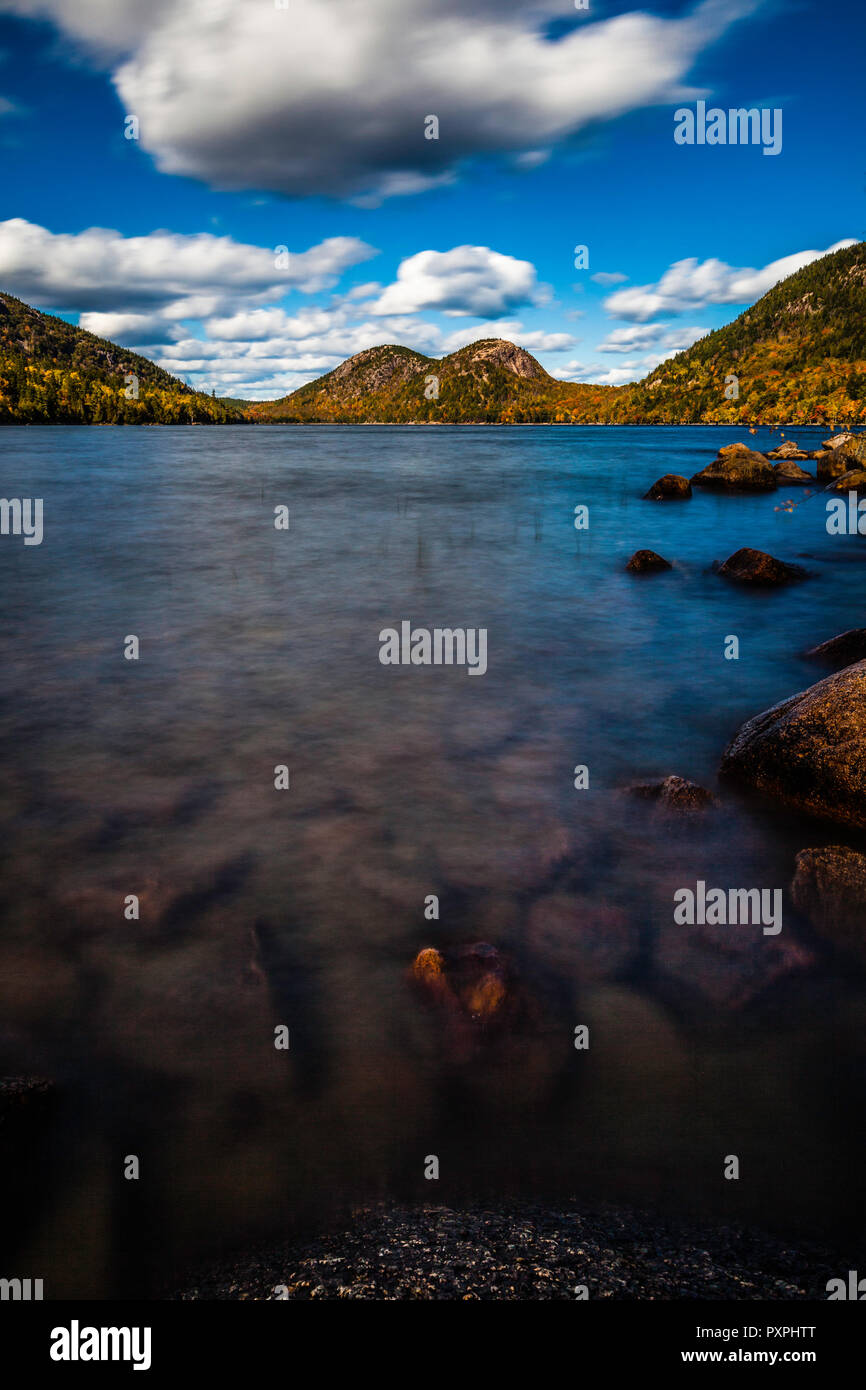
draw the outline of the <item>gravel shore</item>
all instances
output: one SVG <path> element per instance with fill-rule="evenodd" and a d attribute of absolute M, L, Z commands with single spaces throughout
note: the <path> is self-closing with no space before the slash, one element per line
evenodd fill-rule
<path fill-rule="evenodd" d="M 826 1281 L 843 1273 L 841 1258 L 815 1245 L 791 1246 L 771 1236 L 735 1226 L 688 1226 L 622 1207 L 587 1211 L 569 1203 L 548 1207 L 520 1202 L 453 1210 L 443 1206 L 381 1206 L 356 1209 L 348 1226 L 311 1240 L 258 1251 L 232 1263 L 214 1267 L 172 1297 L 182 1300 L 413 1300 L 576 1300 L 578 1286 L 585 1286 L 589 1298 L 652 1300 L 789 1300 L 826 1298 Z"/>

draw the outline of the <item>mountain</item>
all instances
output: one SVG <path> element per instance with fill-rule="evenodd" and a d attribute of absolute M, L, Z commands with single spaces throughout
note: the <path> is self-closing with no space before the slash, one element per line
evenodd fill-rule
<path fill-rule="evenodd" d="M 548 421 L 579 423 L 604 420 L 617 394 L 616 388 L 560 382 L 549 375 L 530 353 L 505 339 L 482 339 L 438 361 L 394 344 L 373 348 L 352 356 L 333 371 L 276 402 L 267 402 L 249 407 L 249 418 L 261 421 L 372 423 L 376 422 L 517 423 Z"/>
<path fill-rule="evenodd" d="M 641 383 L 620 387 L 565 382 L 554 379 L 528 351 L 504 339 L 486 338 L 438 360 L 398 345 L 376 346 L 354 355 L 326 375 L 273 402 L 253 402 L 215 398 L 195 392 L 151 361 L 34 309 L 8 295 L 0 294 L 0 423 L 293 423 L 731 423 L 866 424 L 866 242 L 827 255 L 782 281 L 736 319 L 655 368 Z M 126 399 L 126 376 L 138 377 L 138 399 Z"/>
<path fill-rule="evenodd" d="M 862 242 L 823 257 L 783 280 L 737 318 L 653 370 L 642 382 L 626 388 L 617 400 L 611 419 L 617 422 L 754 422 L 758 423 L 863 422 L 866 418 L 866 243 Z"/>
<path fill-rule="evenodd" d="M 240 410 L 205 394 L 197 393 L 146 358 L 34 309 L 10 295 L 0 293 L 0 424 L 29 423 L 131 424 L 140 423 L 239 423 L 244 417 Z"/>
<path fill-rule="evenodd" d="M 484 339 L 439 361 L 397 346 L 375 347 L 350 358 L 332 372 L 280 400 L 250 406 L 249 417 L 261 421 L 399 422 L 412 421 L 466 422 L 665 423 L 858 423 L 866 421 L 866 242 L 827 255 L 782 281 L 730 324 L 710 334 L 654 370 L 640 383 L 619 388 L 562 382 L 553 379 L 528 352 L 502 339 Z M 438 379 L 438 398 L 430 379 Z"/>

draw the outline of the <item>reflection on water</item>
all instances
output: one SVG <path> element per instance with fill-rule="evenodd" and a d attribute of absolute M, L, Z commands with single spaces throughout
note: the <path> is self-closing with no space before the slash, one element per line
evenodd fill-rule
<path fill-rule="evenodd" d="M 722 429 L 362 428 L 4 430 L 2 495 L 44 497 L 45 539 L 39 548 L 2 538 L 0 777 L 3 930 L 0 964 L 2 1069 L 55 1076 L 63 1085 L 16 1256 L 58 1295 L 144 1292 L 220 1246 L 319 1223 L 356 1197 L 432 1198 L 424 1156 L 440 1157 L 435 1199 L 454 1203 L 471 1194 L 574 1194 L 656 1201 L 833 1236 L 859 1222 L 865 984 L 856 967 L 810 936 L 786 895 L 796 850 L 841 835 L 723 793 L 715 810 L 678 821 L 621 792 L 629 782 L 676 772 L 713 788 L 721 749 L 740 721 L 820 676 L 800 653 L 863 619 L 863 550 L 857 539 L 826 536 L 822 498 L 776 512 L 779 498 L 697 495 L 688 503 L 648 504 L 640 495 L 662 472 L 695 472 L 738 433 Z M 480 1028 L 422 1003 L 406 975 L 420 947 L 450 951 L 479 940 L 499 948 L 517 1006 L 507 1026 Z M 745 926 L 704 933 L 673 925 L 673 892 L 702 878 L 711 886 L 785 887 L 785 927 L 778 938 Z M 489 671 L 380 665 L 378 632 L 407 619 L 417 626 L 486 627 Z M 808 565 L 809 583 L 771 594 L 740 591 L 709 569 L 744 544 Z M 646 546 L 674 561 L 674 571 L 641 580 L 623 572 L 629 554 Z M 741 1156 L 741 1182 L 721 1179 L 726 1154 Z M 140 637 L 140 661 L 122 659 L 127 634 Z M 723 660 L 727 635 L 740 636 L 740 661 Z M 140 1157 L 141 1180 L 123 1181 L 128 1154 Z M 275 765 L 290 767 L 290 790 L 274 790 Z M 272 526 L 278 504 L 292 511 L 288 533 Z M 577 503 L 590 506 L 589 530 L 572 526 Z M 590 768 L 589 790 L 574 790 L 575 765 Z M 124 919 L 127 895 L 140 897 L 140 921 Z M 577 1024 L 590 1027 L 589 1051 L 573 1047 Z M 276 1025 L 290 1028 L 290 1050 L 274 1049 Z M 425 898 L 439 896 L 439 920 L 425 920 Z M 823 430 L 799 430 L 799 443 L 814 448 Z"/>

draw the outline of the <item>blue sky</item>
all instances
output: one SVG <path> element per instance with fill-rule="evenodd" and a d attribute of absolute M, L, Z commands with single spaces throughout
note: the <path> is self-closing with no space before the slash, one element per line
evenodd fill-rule
<path fill-rule="evenodd" d="M 436 356 L 480 337 L 503 336 L 525 344 L 556 376 L 614 383 L 641 376 L 659 360 L 735 316 L 784 274 L 843 241 L 863 238 L 866 183 L 862 65 L 866 27 L 861 0 L 825 4 L 748 0 L 630 5 L 591 0 L 586 11 L 562 0 L 534 5 L 507 0 L 183 0 L 0 0 L 0 288 L 151 356 L 199 388 L 260 399 L 282 395 L 364 347 L 396 341 Z M 758 107 L 782 111 L 782 149 L 766 156 L 760 145 L 678 145 L 673 112 L 701 99 L 710 107 Z M 425 117 L 438 117 L 439 140 L 425 139 Z M 574 269 L 574 247 L 587 246 L 589 267 Z M 127 117 L 136 116 L 139 139 L 125 139 Z"/>

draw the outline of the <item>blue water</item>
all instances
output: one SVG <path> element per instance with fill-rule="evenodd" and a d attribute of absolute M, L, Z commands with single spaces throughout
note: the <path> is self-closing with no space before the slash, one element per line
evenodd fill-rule
<path fill-rule="evenodd" d="M 346 1201 L 394 1195 L 458 1202 L 467 1192 L 572 1192 L 671 1204 L 825 1235 L 862 1208 L 858 1172 L 866 994 L 858 966 L 813 937 L 786 900 L 796 850 L 845 835 L 750 802 L 715 783 L 720 754 L 741 721 L 826 674 L 802 655 L 808 647 L 864 621 L 864 541 L 826 534 L 824 499 L 793 489 L 752 497 L 697 493 L 686 503 L 650 503 L 641 496 L 662 472 L 694 473 L 735 438 L 769 450 L 780 434 L 716 428 L 277 427 L 121 429 L 11 428 L 0 432 L 0 494 L 44 499 L 43 545 L 0 537 L 0 778 L 4 927 L 0 951 L 1 1065 L 57 1077 L 64 1097 L 43 1204 L 23 1234 L 25 1256 L 51 1266 L 59 1292 L 104 1295 L 226 1244 L 324 1219 Z M 462 1056 L 442 1019 L 420 1007 L 405 978 L 417 949 L 485 939 L 507 956 L 531 1022 Z M 700 879 L 715 885 L 786 889 L 785 928 L 778 939 L 737 927 L 728 941 L 701 941 L 672 925 L 672 891 Z M 489 671 L 381 665 L 378 633 L 407 619 L 416 627 L 485 627 Z M 698 821 L 668 821 L 621 789 L 674 772 L 705 784 L 721 803 Z M 730 586 L 711 567 L 744 545 L 808 567 L 807 582 L 769 593 Z M 657 549 L 674 569 L 637 578 L 624 565 L 636 548 Z M 144 1156 L 134 1197 L 118 1177 L 128 1153 Z M 721 1180 L 725 1154 L 743 1155 L 743 1181 Z M 426 1154 L 441 1155 L 439 1186 L 422 1179 Z M 826 429 L 793 429 L 802 448 L 817 448 Z M 573 1028 L 591 1024 L 590 1052 L 574 1052 Z M 275 1025 L 290 1028 L 289 1052 L 273 1049 Z M 290 767 L 290 790 L 274 790 L 275 765 Z M 141 896 L 140 920 L 123 917 L 127 894 Z M 290 530 L 274 530 L 274 507 L 290 507 Z M 574 790 L 574 765 L 589 767 L 589 790 Z M 140 638 L 139 662 L 122 657 L 129 634 Z M 424 920 L 427 895 L 440 897 L 439 921 Z M 589 506 L 589 529 L 574 529 L 576 505 Z M 739 637 L 739 661 L 723 658 L 728 636 Z"/>

